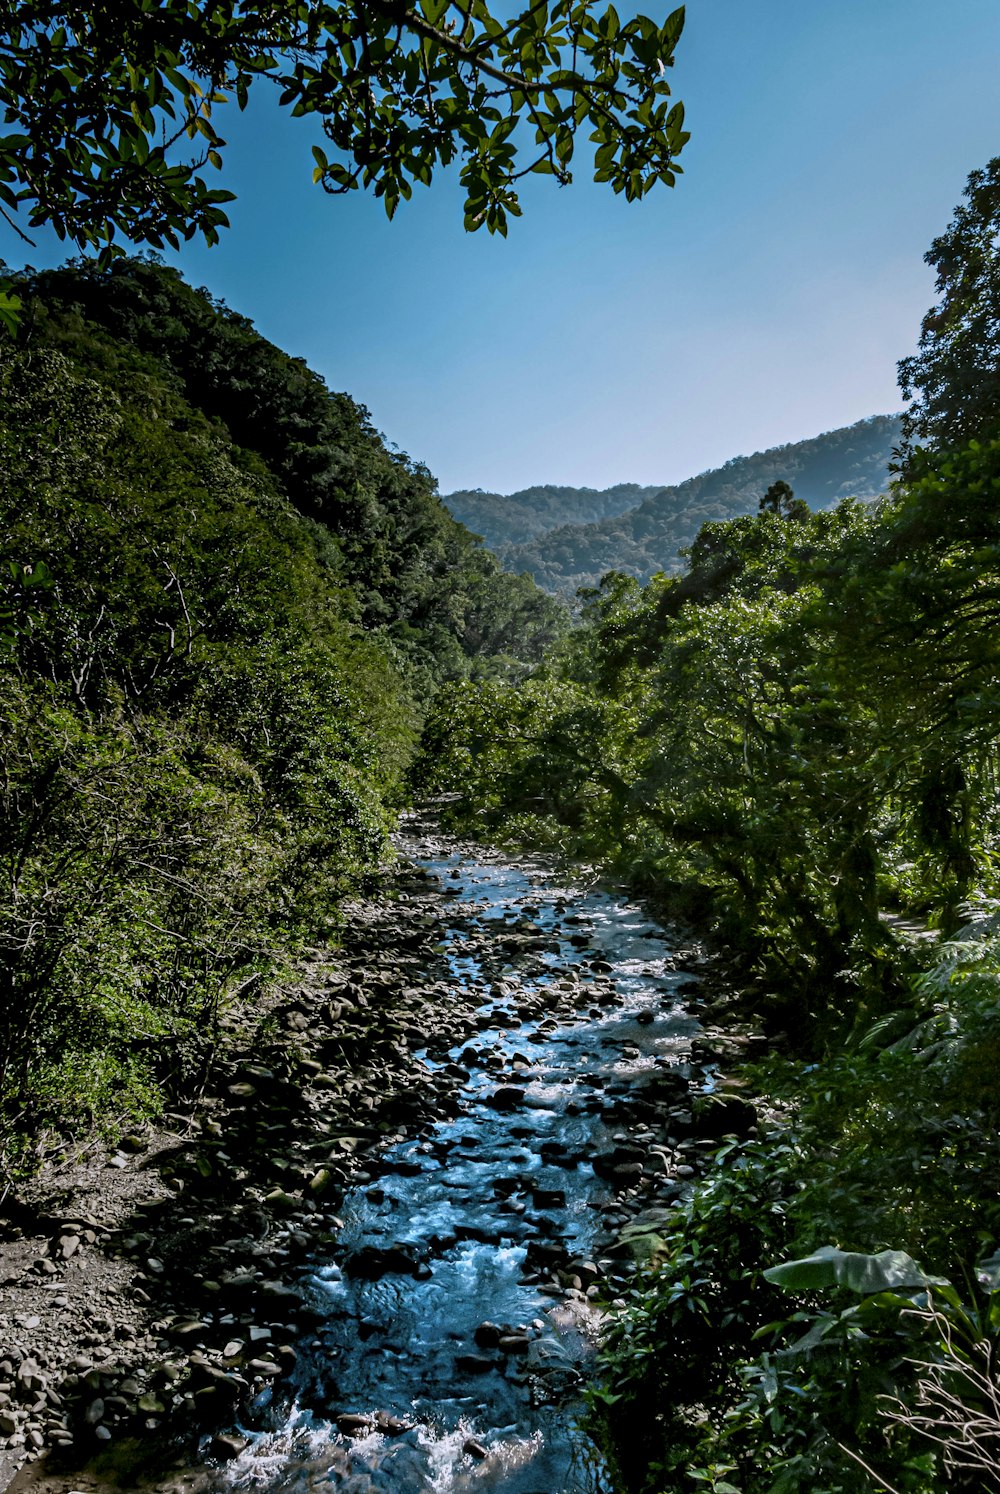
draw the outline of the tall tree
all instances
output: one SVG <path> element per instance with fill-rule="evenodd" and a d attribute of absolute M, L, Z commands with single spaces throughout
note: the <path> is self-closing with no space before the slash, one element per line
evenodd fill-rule
<path fill-rule="evenodd" d="M 913 403 L 904 415 L 904 451 L 909 452 L 917 442 L 947 449 L 995 432 L 1000 422 L 1000 160 L 999 156 L 969 175 L 963 201 L 945 232 L 934 240 L 924 259 L 937 270 L 936 287 L 940 300 L 923 319 L 918 353 L 899 362 L 899 381 L 904 396 Z"/>

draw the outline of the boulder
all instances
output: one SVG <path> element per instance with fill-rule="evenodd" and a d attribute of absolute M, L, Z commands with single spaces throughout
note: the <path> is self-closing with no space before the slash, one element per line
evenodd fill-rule
<path fill-rule="evenodd" d="M 413 1242 L 401 1241 L 385 1246 L 365 1245 L 348 1255 L 344 1262 L 345 1274 L 353 1279 L 376 1280 L 387 1274 L 415 1275 L 419 1267 L 426 1263 L 425 1250 Z"/>
<path fill-rule="evenodd" d="M 529 1350 L 531 1341 L 529 1336 L 525 1334 L 512 1333 L 502 1335 L 499 1339 L 497 1347 L 503 1355 L 517 1355 L 526 1354 Z"/>
<path fill-rule="evenodd" d="M 490 1096 L 488 1103 L 495 1109 L 502 1111 L 511 1111 L 524 1105 L 525 1097 L 522 1089 L 514 1085 L 501 1085 Z"/>
<path fill-rule="evenodd" d="M 210 1455 L 221 1461 L 227 1461 L 237 1457 L 248 1447 L 248 1439 L 234 1433 L 220 1433 L 213 1438 L 210 1445 Z"/>

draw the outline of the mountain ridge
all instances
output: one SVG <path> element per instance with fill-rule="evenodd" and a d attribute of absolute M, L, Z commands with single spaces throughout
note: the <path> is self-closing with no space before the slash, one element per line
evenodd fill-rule
<path fill-rule="evenodd" d="M 541 483 L 505 496 L 481 489 L 456 491 L 445 496 L 442 500 L 456 519 L 482 538 L 495 551 L 505 544 L 526 542 L 565 524 L 592 523 L 624 513 L 662 490 L 662 486 L 621 483 L 605 489 Z"/>
<path fill-rule="evenodd" d="M 605 490 L 540 485 L 506 496 L 469 490 L 443 496 L 443 502 L 460 521 L 484 537 L 509 571 L 526 572 L 545 590 L 566 595 L 595 584 L 610 570 L 621 570 L 644 581 L 658 570 L 675 571 L 681 564 L 679 552 L 691 544 L 704 523 L 721 521 L 756 511 L 760 499 L 773 481 L 784 478 L 813 509 L 829 508 L 848 495 L 871 500 L 888 486 L 890 460 L 902 434 L 899 415 L 877 415 L 797 442 L 789 442 L 728 461 L 676 484 L 659 486 L 620 484 Z M 565 514 L 573 499 L 578 494 L 583 510 L 605 507 L 603 515 L 574 522 L 547 523 L 548 517 Z M 615 507 L 630 493 L 642 496 L 632 507 Z M 527 511 L 531 532 L 517 531 Z M 538 505 L 533 515 L 528 508 L 533 498 Z"/>

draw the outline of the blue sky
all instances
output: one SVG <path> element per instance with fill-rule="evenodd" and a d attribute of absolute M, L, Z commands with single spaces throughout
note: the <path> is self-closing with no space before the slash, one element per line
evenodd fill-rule
<path fill-rule="evenodd" d="M 175 258 L 187 275 L 254 320 L 260 331 L 366 405 L 389 440 L 430 466 L 445 493 L 460 486 L 510 491 L 539 481 L 594 486 L 675 481 L 738 455 L 899 407 L 894 364 L 912 348 L 933 287 L 922 253 L 951 216 L 969 170 L 1000 151 L 1000 3 L 982 0 L 692 0 L 672 79 L 692 132 L 678 186 L 631 205 L 589 182 L 582 157 L 572 187 L 530 182 L 508 241 L 463 233 L 458 183 L 444 176 L 387 221 L 380 203 L 360 196 L 329 198 L 311 184 L 313 126 L 284 117 L 270 98 L 219 126 L 230 142 L 224 183 L 238 193 L 229 233 L 212 250 L 193 244 Z M 30 253 L 0 224 L 0 257 L 42 266 L 60 261 L 64 251 L 44 237 Z"/>

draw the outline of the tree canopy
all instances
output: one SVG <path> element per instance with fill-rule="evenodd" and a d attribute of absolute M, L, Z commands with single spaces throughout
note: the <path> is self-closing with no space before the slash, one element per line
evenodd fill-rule
<path fill-rule="evenodd" d="M 341 897 L 376 873 L 425 705 L 441 680 L 521 674 L 566 627 L 561 609 L 523 577 L 510 574 L 442 508 L 429 473 L 383 443 L 362 407 L 257 333 L 251 323 L 148 256 L 18 277 L 24 312 L 20 336 L 0 344 L 0 967 L 0 1174 L 30 1154 L 47 1123 L 75 1125 L 81 1116 L 135 1114 L 178 1093 L 236 989 L 279 966 L 301 939 L 328 939 Z"/>
<path fill-rule="evenodd" d="M 912 404 L 904 416 L 904 437 L 909 447 L 918 441 L 944 447 L 995 434 L 1000 417 L 1000 156 L 970 174 L 964 197 L 947 229 L 933 241 L 924 258 L 936 271 L 936 290 L 941 300 L 923 317 L 918 353 L 899 363 L 900 387 Z"/>
<path fill-rule="evenodd" d="M 516 183 L 528 173 L 543 173 L 569 183 L 580 129 L 594 146 L 594 176 L 633 201 L 659 181 L 672 186 L 685 140 L 682 104 L 672 101 L 667 75 L 685 16 L 678 8 L 661 25 L 642 15 L 623 21 L 610 3 L 604 10 L 584 0 L 533 0 L 511 17 L 494 15 L 484 0 L 287 0 L 262 6 L 243 0 L 124 0 L 113 5 L 46 0 L 0 0 L 0 211 L 19 232 L 46 224 L 81 249 L 114 252 L 117 236 L 158 247 L 201 235 L 211 244 L 227 224 L 225 205 L 235 194 L 207 183 L 203 168 L 222 168 L 225 143 L 217 127 L 225 105 L 245 109 L 251 88 L 264 78 L 279 90 L 280 103 L 297 116 L 316 116 L 328 143 L 313 146 L 314 180 L 334 195 L 364 186 L 382 198 L 390 218 L 415 183 L 429 184 L 436 169 L 460 159 L 467 227 L 506 234 L 508 215 L 520 215 Z"/>

